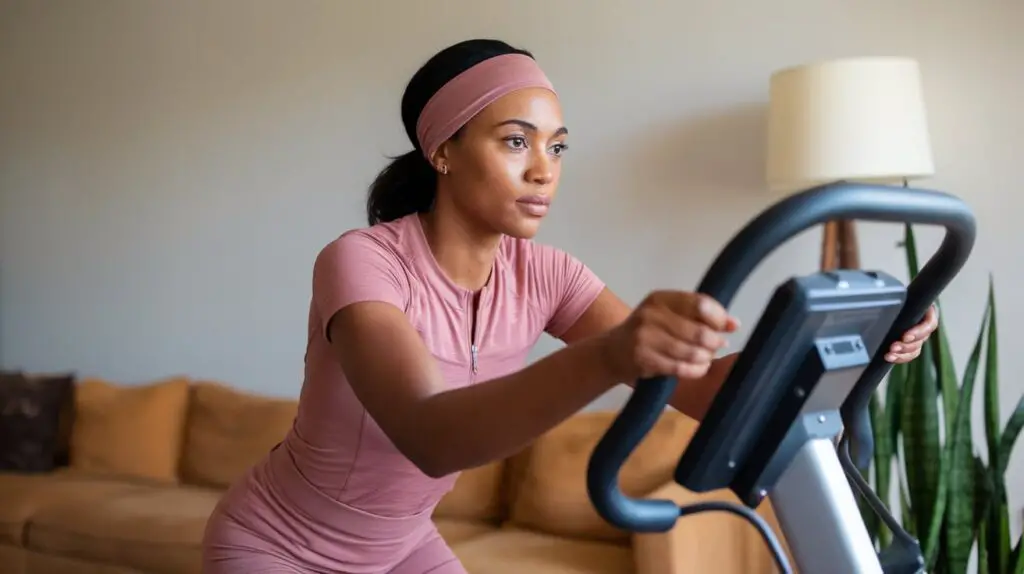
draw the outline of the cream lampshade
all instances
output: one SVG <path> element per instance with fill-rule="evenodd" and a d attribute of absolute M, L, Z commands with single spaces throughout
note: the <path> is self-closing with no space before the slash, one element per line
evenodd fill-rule
<path fill-rule="evenodd" d="M 833 60 L 792 67 L 777 71 L 770 77 L 766 171 L 767 185 L 774 195 L 786 195 L 820 185 L 841 181 L 889 184 L 901 184 L 905 181 L 933 175 L 934 166 L 919 66 L 915 60 L 893 57 L 864 57 Z M 860 267 L 854 222 L 827 223 L 823 237 L 821 266 L 823 270 Z"/>
<path fill-rule="evenodd" d="M 771 76 L 768 122 L 767 181 L 772 192 L 785 194 L 840 180 L 882 183 L 896 183 L 933 174 L 934 168 L 919 66 L 915 60 L 892 57 L 843 58 L 779 70 Z"/>

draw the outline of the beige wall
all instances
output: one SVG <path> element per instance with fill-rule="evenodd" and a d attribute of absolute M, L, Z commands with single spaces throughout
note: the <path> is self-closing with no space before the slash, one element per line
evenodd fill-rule
<path fill-rule="evenodd" d="M 397 111 L 402 88 L 416 66 L 446 43 L 474 36 L 495 36 L 533 50 L 561 91 L 572 136 L 560 196 L 540 238 L 576 253 L 631 303 L 654 287 L 692 288 L 730 234 L 770 201 L 761 184 L 763 110 L 769 72 L 794 63 L 846 55 L 910 55 L 922 63 L 939 174 L 925 185 L 959 193 L 975 207 L 981 228 L 976 253 L 943 298 L 946 324 L 962 366 L 980 320 L 989 272 L 997 280 L 1004 408 L 1024 390 L 1022 340 L 1014 326 L 1024 321 L 1024 306 L 1013 290 L 1022 282 L 1021 151 L 1024 147 L 1024 38 L 1018 33 L 1024 10 L 1017 2 L 916 2 L 797 0 L 785 3 L 736 0 L 666 2 L 498 1 L 156 1 L 46 2 L 0 2 L 0 358 L 7 367 L 68 369 L 132 382 L 176 372 L 223 379 L 262 392 L 294 396 L 301 382 L 311 262 L 319 247 L 349 227 L 363 225 L 364 188 L 388 155 L 408 149 Z M 788 275 L 815 269 L 817 230 L 786 245 L 751 277 L 733 307 L 750 328 L 773 285 Z M 863 264 L 905 275 L 896 226 L 862 226 Z M 1018 447 L 1009 484 L 1024 485 L 1024 455 Z M 939 235 L 922 230 L 924 254 L 935 248 Z M 624 395 L 614 392 L 597 404 L 614 405 Z M 556 347 L 546 340 L 537 355 Z"/>

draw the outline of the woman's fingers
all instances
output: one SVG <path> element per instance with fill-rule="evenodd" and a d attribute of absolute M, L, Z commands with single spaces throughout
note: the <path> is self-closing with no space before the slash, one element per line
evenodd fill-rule
<path fill-rule="evenodd" d="M 689 293 L 667 293 L 664 304 L 653 307 L 652 319 L 678 339 L 716 351 L 729 345 L 723 333 L 731 332 L 738 326 L 738 321 L 727 314 L 723 307 L 715 300 L 704 295 Z"/>
<path fill-rule="evenodd" d="M 679 365 L 686 363 L 674 359 L 667 354 L 658 352 L 654 347 L 646 346 L 638 349 L 636 360 L 639 367 L 639 375 L 642 379 L 660 375 L 673 374 L 679 371 Z"/>
<path fill-rule="evenodd" d="M 619 330 L 623 337 L 618 338 L 620 349 L 630 354 L 617 364 L 632 364 L 639 377 L 650 377 L 658 374 L 673 375 L 683 378 L 696 378 L 704 375 L 721 349 L 727 346 L 726 334 L 738 328 L 738 321 L 729 315 L 717 301 L 704 295 L 684 292 L 663 291 L 650 293 Z"/>
<path fill-rule="evenodd" d="M 716 332 L 729 332 L 734 324 L 738 327 L 738 321 L 715 299 L 705 294 L 681 292 L 676 294 L 676 304 L 671 307 L 680 316 L 689 318 L 695 321 L 706 325 Z"/>
<path fill-rule="evenodd" d="M 672 355 L 682 359 L 688 354 L 700 349 L 706 350 L 711 357 L 719 350 L 728 346 L 728 342 L 724 335 L 716 331 L 708 325 L 695 321 L 687 317 L 681 317 L 664 308 L 653 308 L 643 317 L 653 331 L 662 333 L 670 339 L 662 341 L 662 344 L 679 350 Z"/>
<path fill-rule="evenodd" d="M 896 363 L 908 362 L 920 356 L 921 350 L 926 340 L 918 339 L 909 343 L 901 342 L 894 343 L 890 346 L 889 350 L 885 356 L 885 361 Z"/>
<path fill-rule="evenodd" d="M 713 353 L 728 346 L 728 340 L 721 334 L 705 324 L 695 322 L 691 320 L 674 316 L 665 317 L 664 328 L 671 336 L 681 343 L 687 345 L 708 350 Z"/>
<path fill-rule="evenodd" d="M 920 322 L 908 330 L 902 337 L 902 343 L 920 342 L 928 338 L 938 327 L 938 308 L 933 303 L 929 308 Z"/>
<path fill-rule="evenodd" d="M 916 351 L 918 352 L 898 354 L 890 353 L 885 356 L 886 361 L 893 363 L 899 364 L 906 363 L 910 362 L 916 359 L 920 356 L 920 350 Z"/>
<path fill-rule="evenodd" d="M 677 376 L 691 378 L 703 376 L 715 357 L 719 349 L 727 342 L 718 334 L 705 325 L 667 314 L 653 319 L 657 328 L 651 329 L 645 338 L 644 346 L 651 353 L 651 357 L 665 373 L 672 373 Z"/>

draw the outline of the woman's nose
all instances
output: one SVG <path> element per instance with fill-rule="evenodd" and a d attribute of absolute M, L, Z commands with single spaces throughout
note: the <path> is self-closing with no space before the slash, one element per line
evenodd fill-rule
<path fill-rule="evenodd" d="M 551 160 L 546 153 L 533 154 L 531 162 L 526 172 L 526 179 L 532 183 L 540 185 L 546 185 L 551 183 L 554 178 L 554 172 Z"/>

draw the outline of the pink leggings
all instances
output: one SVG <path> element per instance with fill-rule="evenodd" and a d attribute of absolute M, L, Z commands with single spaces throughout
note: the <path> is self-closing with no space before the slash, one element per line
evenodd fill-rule
<path fill-rule="evenodd" d="M 202 570 L 202 574 L 310 574 L 317 572 L 301 565 L 288 557 L 265 550 L 265 543 L 259 542 L 250 546 L 239 540 L 240 544 L 232 547 L 220 546 L 216 547 L 206 546 L 204 550 Z M 404 559 L 389 570 L 378 574 L 468 574 L 465 569 L 439 534 L 435 533 L 429 536 Z"/>
<path fill-rule="evenodd" d="M 430 519 L 430 508 L 408 517 L 389 518 L 371 514 L 328 497 L 311 486 L 291 465 L 288 453 L 283 449 L 275 449 L 268 457 L 225 493 L 208 519 L 203 540 L 202 573 L 207 574 L 249 574 L 268 573 L 317 574 L 326 572 L 350 574 L 467 574 Z"/>

